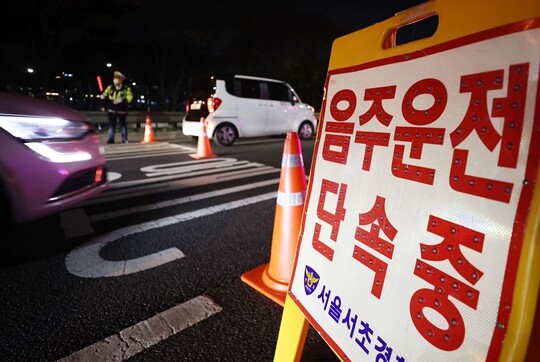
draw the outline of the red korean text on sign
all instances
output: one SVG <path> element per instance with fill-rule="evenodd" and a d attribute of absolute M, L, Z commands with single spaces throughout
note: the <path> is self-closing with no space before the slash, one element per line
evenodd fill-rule
<path fill-rule="evenodd" d="M 385 199 L 378 195 L 371 210 L 365 213 L 359 214 L 359 225 L 370 225 L 369 231 L 363 229 L 359 227 L 356 228 L 355 239 L 376 252 L 383 255 L 388 259 L 392 259 L 394 249 L 394 245 L 380 236 L 381 229 L 385 236 L 391 240 L 395 238 L 397 231 L 392 225 L 388 219 L 385 208 Z M 372 285 L 371 294 L 380 299 L 386 274 L 388 264 L 365 249 L 355 245 L 353 253 L 353 258 L 357 260 L 375 273 L 374 281 Z"/>
<path fill-rule="evenodd" d="M 498 162 L 498 167 L 516 168 L 519 154 L 520 143 L 523 127 L 525 103 L 529 69 L 529 63 L 510 65 L 506 98 L 497 98 L 492 102 L 491 117 L 502 117 L 504 121 L 502 136 L 498 133 L 492 123 L 488 109 L 487 95 L 489 91 L 503 88 L 504 69 L 462 76 L 460 93 L 470 93 L 470 102 L 466 113 L 463 119 L 456 129 L 449 135 L 454 149 L 450 178 L 450 186 L 457 191 L 489 199 L 509 203 L 513 187 L 513 183 L 479 177 L 466 174 L 466 167 L 469 154 L 468 150 L 457 148 L 474 130 L 486 148 L 492 152 L 501 141 Z"/>
<path fill-rule="evenodd" d="M 445 128 L 421 127 L 435 122 L 444 112 L 447 102 L 448 97 L 446 88 L 440 80 L 430 78 L 421 80 L 412 85 L 407 91 L 402 102 L 402 112 L 403 116 L 407 122 L 415 126 L 396 127 L 395 131 L 394 140 L 400 142 L 410 142 L 411 146 L 410 157 L 414 159 L 420 159 L 422 154 L 424 144 L 428 144 L 443 145 Z M 405 179 L 426 184 L 433 185 L 436 171 L 436 169 L 403 163 L 403 158 L 406 146 L 396 143 L 392 160 L 392 172 L 394 176 Z M 427 109 L 421 110 L 416 109 L 413 105 L 415 98 L 423 95 L 428 95 L 432 97 L 434 101 L 431 107 Z"/>
<path fill-rule="evenodd" d="M 402 103 L 402 114 L 406 121 L 416 127 L 404 126 L 396 126 L 394 140 L 401 142 L 411 142 L 410 158 L 420 159 L 424 144 L 431 144 L 442 145 L 444 141 L 444 128 L 437 128 L 419 127 L 435 122 L 444 112 L 448 98 L 447 92 L 443 83 L 437 79 L 429 78 L 418 81 L 407 90 Z M 396 85 L 387 86 L 365 89 L 364 100 L 372 101 L 370 109 L 359 117 L 361 127 L 365 125 L 374 117 L 383 125 L 388 127 L 394 116 L 388 113 L 383 106 L 383 100 L 395 99 Z M 406 146 L 396 143 L 392 160 L 392 174 L 397 177 L 432 185 L 435 177 L 435 169 L 402 163 Z M 355 135 L 355 143 L 366 144 L 365 154 L 362 165 L 364 171 L 370 171 L 374 149 L 378 146 L 388 147 L 391 135 L 389 132 L 357 131 Z M 415 98 L 424 95 L 433 97 L 433 105 L 427 109 L 420 110 L 415 108 L 413 104 Z"/>
<path fill-rule="evenodd" d="M 325 136 L 322 155 L 324 160 L 345 165 L 348 157 L 351 136 L 354 130 L 354 123 L 345 121 L 350 119 L 356 108 L 357 101 L 355 93 L 349 89 L 344 89 L 336 93 L 332 99 L 330 106 L 330 112 L 333 118 L 337 122 L 326 122 Z M 344 110 L 337 106 L 342 104 L 346 104 Z"/>
<path fill-rule="evenodd" d="M 391 114 L 387 113 L 383 106 L 383 100 L 395 98 L 396 85 L 367 89 L 365 89 L 364 100 L 371 101 L 373 102 L 369 110 L 359 117 L 359 122 L 362 127 L 374 117 L 382 124 L 388 128 L 393 117 Z M 389 147 L 390 132 L 357 131 L 355 137 L 355 143 L 364 144 L 366 145 L 365 153 L 362 165 L 362 170 L 366 171 L 370 171 L 374 149 L 376 146 Z"/>
<path fill-rule="evenodd" d="M 436 347 L 446 351 L 453 351 L 460 347 L 464 340 L 466 327 L 459 311 L 449 297 L 455 298 L 469 307 L 476 310 L 480 292 L 469 285 L 433 266 L 425 261 L 438 262 L 448 261 L 455 271 L 470 284 L 475 285 L 484 273 L 470 263 L 462 252 L 461 247 L 465 247 L 482 254 L 484 234 L 432 215 L 429 219 L 427 231 L 444 238 L 441 242 L 435 245 L 421 244 L 421 259 L 417 259 L 414 274 L 432 285 L 434 288 L 423 288 L 418 290 L 412 295 L 410 303 L 410 315 L 415 326 L 422 336 L 430 343 Z M 444 318 L 448 325 L 447 329 L 442 329 L 431 322 L 424 313 L 424 308 L 430 308 Z"/>
<path fill-rule="evenodd" d="M 347 190 L 347 184 L 339 184 L 330 180 L 323 179 L 319 196 L 319 200 L 317 210 L 317 215 L 320 220 L 325 222 L 331 229 L 330 238 L 333 242 L 337 241 L 340 225 L 345 218 L 346 210 L 343 205 L 345 201 Z M 334 251 L 333 247 L 328 246 L 328 244 L 320 240 L 322 224 L 317 222 L 315 225 L 314 236 L 313 234 L 312 244 L 315 250 L 316 250 L 329 260 L 333 260 Z M 327 193 L 329 192 L 337 195 L 337 202 L 334 214 L 324 209 Z"/>
<path fill-rule="evenodd" d="M 449 182 L 452 189 L 459 192 L 508 203 L 513 187 L 513 183 L 466 174 L 469 150 L 458 148 L 471 134 L 476 133 L 484 146 L 491 152 L 501 143 L 497 166 L 516 169 L 524 120 L 524 112 L 529 64 L 516 64 L 509 66 L 506 97 L 496 98 L 488 106 L 488 92 L 504 88 L 504 69 L 461 76 L 460 93 L 470 94 L 469 105 L 459 124 L 449 135 L 453 151 Z M 485 235 L 431 215 L 427 230 L 444 238 L 437 246 L 421 245 L 422 258 L 417 260 L 415 275 L 433 285 L 433 289 L 426 288 L 416 291 L 411 299 L 410 310 L 415 326 L 425 339 L 440 349 L 449 351 L 457 349 L 465 339 L 465 328 L 463 319 L 450 297 L 454 298 L 471 308 L 476 309 L 480 292 L 472 287 L 483 274 L 468 261 L 460 250 L 461 245 L 481 253 Z M 401 104 L 402 117 L 409 125 L 395 127 L 394 139 L 395 143 L 391 162 L 392 174 L 396 177 L 433 186 L 436 173 L 436 168 L 403 163 L 407 147 L 409 159 L 420 160 L 426 145 L 444 145 L 445 128 L 427 126 L 439 120 L 443 115 L 448 103 L 448 93 L 444 84 L 436 78 L 425 78 L 408 87 Z M 375 273 L 371 294 L 380 299 L 388 266 L 387 262 L 366 250 L 365 246 L 391 260 L 394 246 L 391 242 L 398 233 L 386 216 L 385 198 L 378 196 L 370 212 L 361 214 L 355 237 L 363 246 L 354 245 L 353 257 Z M 350 122 L 357 107 L 357 97 L 352 89 L 343 89 L 335 94 L 330 103 L 330 112 L 335 122 L 326 122 L 323 159 L 330 162 L 347 165 L 351 136 L 354 132 L 354 123 Z M 325 223 L 316 223 L 313 238 L 313 247 L 329 260 L 333 260 L 334 248 L 320 239 L 323 225 L 329 226 L 330 240 L 336 243 L 340 225 L 345 216 L 344 202 L 348 185 L 323 179 L 316 216 Z M 374 119 L 387 128 L 394 117 L 383 108 L 384 101 L 395 99 L 396 85 L 365 89 L 364 100 L 372 102 L 370 108 L 358 118 L 361 127 Z M 355 142 L 366 146 L 362 164 L 362 171 L 370 171 L 374 148 L 390 146 L 391 132 L 356 131 Z M 423 312 L 423 308 L 431 308 L 446 319 L 449 328 L 443 330 L 428 320 Z M 449 261 L 456 272 L 471 285 L 431 265 L 429 261 Z M 416 109 L 413 101 L 420 96 L 431 96 L 434 102 L 428 109 Z M 328 212 L 324 207 L 328 192 L 338 195 L 335 212 Z M 491 117 L 501 118 L 505 121 L 500 135 L 495 127 Z M 369 231 L 362 229 L 361 225 L 370 225 Z M 387 239 L 380 236 L 381 229 Z"/>

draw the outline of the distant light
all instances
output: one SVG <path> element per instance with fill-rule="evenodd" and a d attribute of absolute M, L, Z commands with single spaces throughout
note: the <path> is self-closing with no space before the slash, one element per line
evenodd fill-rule
<path fill-rule="evenodd" d="M 30 73 L 34 73 L 34 70 L 31 68 L 27 68 L 27 72 Z"/>
<path fill-rule="evenodd" d="M 107 63 L 106 66 L 107 68 L 111 68 L 112 67 L 112 63 Z"/>

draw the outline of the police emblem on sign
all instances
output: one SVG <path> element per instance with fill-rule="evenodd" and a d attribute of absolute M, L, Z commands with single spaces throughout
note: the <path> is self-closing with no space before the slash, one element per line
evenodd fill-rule
<path fill-rule="evenodd" d="M 311 295 L 316 289 L 320 279 L 320 277 L 318 273 L 310 267 L 306 265 L 305 269 L 304 280 L 304 287 L 306 294 L 307 295 Z"/>

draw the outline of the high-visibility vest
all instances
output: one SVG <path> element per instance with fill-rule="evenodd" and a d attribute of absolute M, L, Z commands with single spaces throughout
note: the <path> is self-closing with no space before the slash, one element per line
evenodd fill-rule
<path fill-rule="evenodd" d="M 131 88 L 128 86 L 123 85 L 118 89 L 113 85 L 108 85 L 102 95 L 109 101 L 107 107 L 108 111 L 112 112 L 123 113 L 127 113 L 128 108 L 128 104 L 132 102 L 133 94 Z M 123 98 L 123 102 L 114 105 L 113 101 L 119 98 Z"/>

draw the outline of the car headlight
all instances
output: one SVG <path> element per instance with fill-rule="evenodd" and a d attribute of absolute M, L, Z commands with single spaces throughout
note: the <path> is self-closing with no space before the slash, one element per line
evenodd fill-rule
<path fill-rule="evenodd" d="M 25 141 L 34 141 L 61 140 L 76 139 L 81 137 L 90 130 L 90 126 L 83 122 L 75 121 L 71 121 L 59 118 L 39 117 L 22 117 L 0 116 L 0 128 L 2 128 L 15 137 Z"/>
<path fill-rule="evenodd" d="M 26 146 L 49 161 L 60 163 L 76 162 L 88 160 L 92 158 L 91 154 L 84 150 L 80 150 L 65 152 L 53 142 L 46 141 L 66 141 L 80 138 L 89 131 L 90 126 L 83 122 L 75 121 L 71 121 L 59 118 L 37 117 L 0 116 L 0 127 L 15 137 L 23 141 Z"/>

